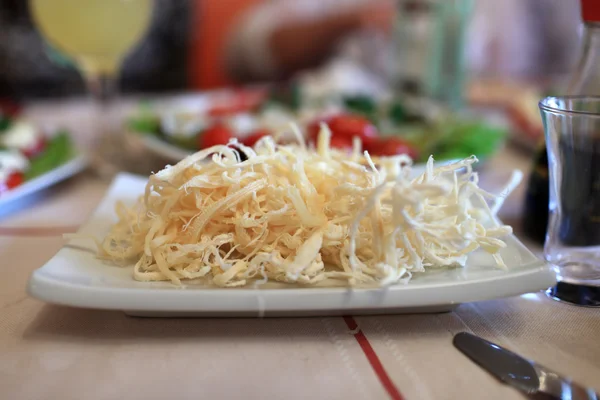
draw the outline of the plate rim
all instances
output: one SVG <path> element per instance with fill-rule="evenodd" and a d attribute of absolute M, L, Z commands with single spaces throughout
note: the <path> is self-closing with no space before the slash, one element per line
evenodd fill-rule
<path fill-rule="evenodd" d="M 28 285 L 28 295 L 50 303 L 85 308 L 142 311 L 199 311 L 212 312 L 235 311 L 257 311 L 258 304 L 247 300 L 255 300 L 259 298 L 268 305 L 265 309 L 275 311 L 324 310 L 333 308 L 329 300 L 340 300 L 354 294 L 354 301 L 336 305 L 334 309 L 370 309 L 420 307 L 460 304 L 509 297 L 544 289 L 553 286 L 555 279 L 544 269 L 528 272 L 529 278 L 545 283 L 533 291 L 530 284 L 511 285 L 511 290 L 492 295 L 473 295 L 464 291 L 465 287 L 477 285 L 480 292 L 490 285 L 496 285 L 498 280 L 491 279 L 485 282 L 448 285 L 447 296 L 453 299 L 426 300 L 410 298 L 409 293 L 423 289 L 416 287 L 408 287 L 395 290 L 338 288 L 300 288 L 260 290 L 254 289 L 243 289 L 239 291 L 224 289 L 199 289 L 195 290 L 171 289 L 88 287 L 51 279 L 35 274 Z M 355 304 L 368 296 L 391 294 L 393 304 L 372 304 L 362 301 L 362 306 Z M 308 306 L 303 303 L 293 305 L 288 304 L 290 300 L 295 302 L 300 297 L 313 296 L 319 291 L 320 302 Z M 153 301 L 146 301 L 151 294 Z M 286 302 L 280 302 L 284 298 L 288 298 Z M 219 300 L 229 300 L 221 304 Z M 190 298 L 196 301 L 190 303 Z M 207 301 L 210 305 L 202 304 Z"/>

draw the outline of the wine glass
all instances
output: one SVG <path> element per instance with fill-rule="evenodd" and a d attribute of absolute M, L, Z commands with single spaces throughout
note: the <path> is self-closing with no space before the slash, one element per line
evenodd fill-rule
<path fill-rule="evenodd" d="M 153 0 L 30 0 L 29 5 L 36 25 L 45 38 L 56 48 L 73 59 L 84 77 L 86 84 L 96 103 L 96 129 L 100 130 L 91 159 L 93 165 L 102 176 L 112 176 L 127 165 L 127 159 L 124 149 L 124 138 L 118 134 L 118 129 L 111 128 L 111 106 L 115 96 L 116 82 L 121 64 L 125 56 L 141 39 L 149 26 L 152 15 Z"/>

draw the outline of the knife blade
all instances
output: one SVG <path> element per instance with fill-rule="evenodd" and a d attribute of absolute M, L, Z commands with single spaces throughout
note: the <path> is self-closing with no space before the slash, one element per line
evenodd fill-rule
<path fill-rule="evenodd" d="M 526 359 L 496 344 L 466 332 L 462 332 L 455 335 L 453 341 L 454 346 L 473 361 L 501 381 L 537 399 L 584 400 L 600 400 L 600 394 L 596 393 L 593 389 L 584 387 L 557 373 L 532 361 Z"/>

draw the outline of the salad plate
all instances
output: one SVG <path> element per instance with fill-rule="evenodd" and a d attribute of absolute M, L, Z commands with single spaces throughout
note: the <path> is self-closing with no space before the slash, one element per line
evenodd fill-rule
<path fill-rule="evenodd" d="M 87 167 L 87 161 L 84 156 L 78 155 L 63 164 L 44 173 L 0 195 L 0 211 L 26 197 L 50 187 L 79 173 Z"/>
<path fill-rule="evenodd" d="M 76 150 L 69 132 L 62 130 L 46 131 L 17 115 L 6 115 L 0 109 L 0 210 L 4 211 L 9 204 L 16 202 L 24 197 L 53 185 L 78 173 L 86 167 L 86 159 L 81 155 Z"/>
<path fill-rule="evenodd" d="M 438 161 L 457 159 L 475 155 L 482 160 L 490 157 L 502 147 L 507 131 L 506 125 L 472 110 L 455 113 L 431 101 L 394 97 L 389 98 L 361 95 L 333 95 L 329 98 L 316 100 L 302 97 L 300 85 L 286 89 L 223 91 L 215 93 L 203 93 L 140 102 L 136 111 L 129 115 L 127 127 L 128 136 L 139 143 L 150 152 L 172 162 L 178 162 L 187 155 L 216 144 L 226 144 L 230 138 L 236 138 L 245 145 L 251 146 L 262 136 L 289 131 L 289 122 L 294 121 L 309 143 L 313 143 L 321 122 L 326 122 L 332 133 L 331 147 L 347 150 L 352 149 L 352 139 L 359 136 L 363 147 L 372 157 L 408 154 L 416 164 L 426 163 L 429 154 L 435 154 Z M 282 139 L 294 140 L 293 136 L 288 132 Z"/>
<path fill-rule="evenodd" d="M 187 316 L 302 316 L 353 314 L 378 314 L 450 311 L 462 303 L 473 302 L 518 295 L 545 289 L 555 284 L 555 274 L 549 265 L 536 257 L 513 235 L 505 239 L 507 245 L 500 253 L 507 265 L 507 269 L 498 269 L 490 255 L 477 251 L 471 254 L 465 268 L 441 268 L 414 275 L 410 283 L 393 285 L 384 288 L 308 287 L 271 283 L 259 287 L 221 288 L 192 283 L 179 287 L 166 282 L 139 282 L 132 279 L 132 266 L 117 266 L 108 264 L 97 258 L 91 237 L 103 238 L 116 218 L 114 208 L 116 202 L 121 201 L 128 205 L 133 204 L 144 190 L 146 178 L 124 174 L 116 178 L 105 197 L 86 224 L 78 232 L 81 238 L 72 239 L 50 260 L 31 275 L 27 290 L 31 296 L 47 302 L 69 306 L 98 309 L 121 310 L 131 315 L 164 317 Z"/>

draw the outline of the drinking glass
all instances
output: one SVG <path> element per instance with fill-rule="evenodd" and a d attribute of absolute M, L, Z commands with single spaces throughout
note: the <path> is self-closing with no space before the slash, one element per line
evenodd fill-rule
<path fill-rule="evenodd" d="M 152 16 L 153 0 L 30 0 L 29 4 L 35 23 L 42 34 L 52 45 L 75 61 L 86 82 L 87 87 L 95 100 L 96 106 L 96 128 L 100 131 L 96 138 L 97 142 L 91 156 L 94 165 L 103 175 L 112 175 L 119 170 L 128 157 L 123 149 L 124 138 L 119 134 L 120 130 L 113 126 L 111 107 L 115 96 L 116 82 L 120 66 L 125 56 L 143 36 L 149 25 Z"/>
<path fill-rule="evenodd" d="M 544 249 L 544 253 L 546 260 L 557 267 L 560 281 L 572 284 L 596 287 L 600 286 L 600 97 L 582 96 L 548 97 L 539 103 L 546 139 L 550 180 L 549 224 Z"/>

